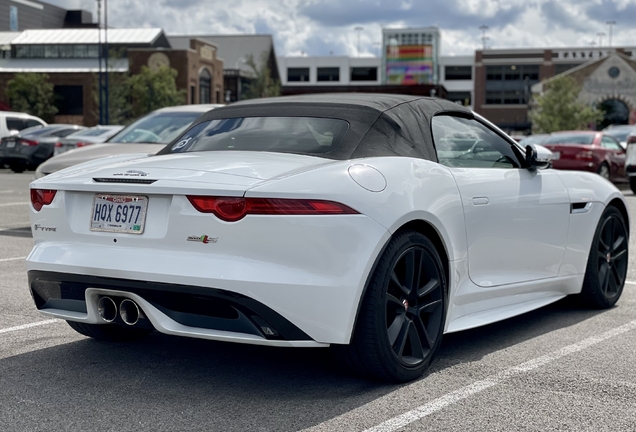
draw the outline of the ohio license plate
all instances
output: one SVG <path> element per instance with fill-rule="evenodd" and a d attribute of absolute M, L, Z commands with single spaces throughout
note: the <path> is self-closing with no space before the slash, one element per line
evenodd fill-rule
<path fill-rule="evenodd" d="M 96 194 L 94 197 L 90 225 L 90 231 L 98 231 L 122 233 L 137 234 L 142 234 L 144 230 L 145 220 L 148 202 L 148 197 L 144 196 L 128 195 L 120 195 Z"/>
<path fill-rule="evenodd" d="M 560 152 L 553 152 L 552 156 L 552 160 L 559 160 L 560 158 Z"/>

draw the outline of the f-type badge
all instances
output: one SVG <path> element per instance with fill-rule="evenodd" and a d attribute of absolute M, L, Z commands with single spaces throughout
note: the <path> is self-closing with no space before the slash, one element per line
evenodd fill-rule
<path fill-rule="evenodd" d="M 136 170 L 129 170 L 125 173 L 117 173 L 112 175 L 115 176 L 124 176 L 139 177 L 143 177 L 148 175 L 148 173 L 142 171 Z"/>
<path fill-rule="evenodd" d="M 211 243 L 215 243 L 218 241 L 218 237 L 210 237 L 206 235 L 201 235 L 203 236 L 189 236 L 186 241 L 199 242 L 206 244 Z"/>

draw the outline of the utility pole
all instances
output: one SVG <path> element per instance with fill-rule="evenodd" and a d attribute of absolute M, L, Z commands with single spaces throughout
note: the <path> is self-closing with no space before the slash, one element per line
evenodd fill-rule
<path fill-rule="evenodd" d="M 608 42 L 610 49 L 612 46 L 612 34 L 613 26 L 617 24 L 618 23 L 614 20 L 610 20 L 606 21 L 607 26 L 608 24 L 609 30 L 609 37 Z"/>
<path fill-rule="evenodd" d="M 101 38 L 101 0 L 97 0 L 97 13 L 98 21 L 97 25 L 98 35 L 98 84 L 99 106 L 99 119 L 98 123 L 101 125 L 104 119 L 103 112 L 103 99 L 102 84 L 103 80 L 102 73 L 102 58 L 103 56 Z"/>
<path fill-rule="evenodd" d="M 489 27 L 485 25 L 481 25 L 479 28 L 482 34 L 481 38 L 482 42 L 482 49 L 485 50 L 486 50 L 487 46 L 487 40 L 489 39 L 486 35 L 486 31 L 489 30 Z"/>
<path fill-rule="evenodd" d="M 105 50 L 105 120 L 104 124 L 109 125 L 109 79 L 109 56 L 108 37 L 107 39 L 108 31 L 108 19 L 107 4 L 107 0 L 104 0 L 104 10 L 105 34 L 104 38 Z"/>
<path fill-rule="evenodd" d="M 357 32 L 357 54 L 359 58 L 361 49 L 360 44 L 360 34 L 364 27 L 358 26 L 353 29 Z"/>
<path fill-rule="evenodd" d="M 602 39 L 605 35 L 605 33 L 603 32 L 599 32 L 596 34 L 599 38 L 599 48 L 603 47 L 602 46 Z"/>

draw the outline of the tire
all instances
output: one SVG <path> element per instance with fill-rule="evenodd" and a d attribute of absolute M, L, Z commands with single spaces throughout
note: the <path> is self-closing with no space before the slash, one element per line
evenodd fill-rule
<path fill-rule="evenodd" d="M 10 169 L 15 173 L 21 173 L 25 171 L 27 167 L 25 164 L 22 164 L 16 163 L 14 164 L 10 164 Z"/>
<path fill-rule="evenodd" d="M 435 246 L 428 238 L 417 232 L 409 231 L 396 235 L 386 247 L 369 281 L 360 309 L 356 325 L 349 345 L 332 345 L 334 354 L 341 365 L 350 372 L 372 379 L 394 382 L 405 382 L 419 378 L 427 370 L 441 342 L 447 310 L 447 291 L 443 265 Z"/>
<path fill-rule="evenodd" d="M 622 293 L 626 277 L 628 262 L 628 232 L 623 218 L 617 207 L 609 206 L 604 210 L 594 235 L 588 259 L 584 281 L 580 297 L 587 306 L 597 309 L 606 309 L 615 305 Z"/>
<path fill-rule="evenodd" d="M 71 321 L 67 321 L 70 327 L 79 333 L 97 340 L 119 342 L 130 342 L 142 339 L 150 334 L 154 330 L 145 328 L 130 328 L 115 324 L 90 324 Z"/>
<path fill-rule="evenodd" d="M 608 180 L 610 179 L 610 169 L 607 163 L 603 162 L 600 166 L 598 170 L 598 174 L 602 177 Z"/>
<path fill-rule="evenodd" d="M 632 176 L 630 177 L 629 178 L 629 182 L 630 188 L 635 195 L 636 193 L 636 176 Z"/>

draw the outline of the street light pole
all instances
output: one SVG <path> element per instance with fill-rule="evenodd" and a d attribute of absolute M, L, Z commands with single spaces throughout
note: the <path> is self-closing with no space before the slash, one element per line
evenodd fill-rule
<path fill-rule="evenodd" d="M 599 47 L 602 47 L 602 39 L 604 35 L 605 37 L 605 33 L 603 32 L 598 32 L 597 35 L 599 38 Z"/>
<path fill-rule="evenodd" d="M 606 21 L 607 26 L 608 24 L 609 30 L 609 37 L 608 42 L 610 49 L 612 46 L 612 34 L 613 26 L 616 25 L 617 22 L 614 20 L 610 20 Z"/>
<path fill-rule="evenodd" d="M 481 25 L 479 28 L 482 34 L 481 38 L 482 42 L 482 49 L 485 50 L 486 50 L 487 43 L 488 37 L 486 36 L 486 32 L 489 28 L 489 27 L 485 25 Z"/>
<path fill-rule="evenodd" d="M 104 11 L 105 33 L 104 37 L 105 51 L 104 56 L 105 54 L 105 120 L 104 124 L 108 125 L 110 124 L 109 119 L 109 64 L 108 66 L 109 58 L 109 51 L 107 35 L 108 29 L 108 19 L 107 4 L 107 0 L 104 0 Z"/>
<path fill-rule="evenodd" d="M 357 52 L 359 58 L 360 56 L 360 34 L 364 27 L 358 26 L 353 29 L 357 32 Z"/>
<path fill-rule="evenodd" d="M 102 55 L 101 30 L 101 0 L 97 0 L 97 13 L 98 21 L 97 25 L 98 35 L 98 84 L 99 106 L 99 124 L 103 124 L 103 111 L 102 72 Z"/>

